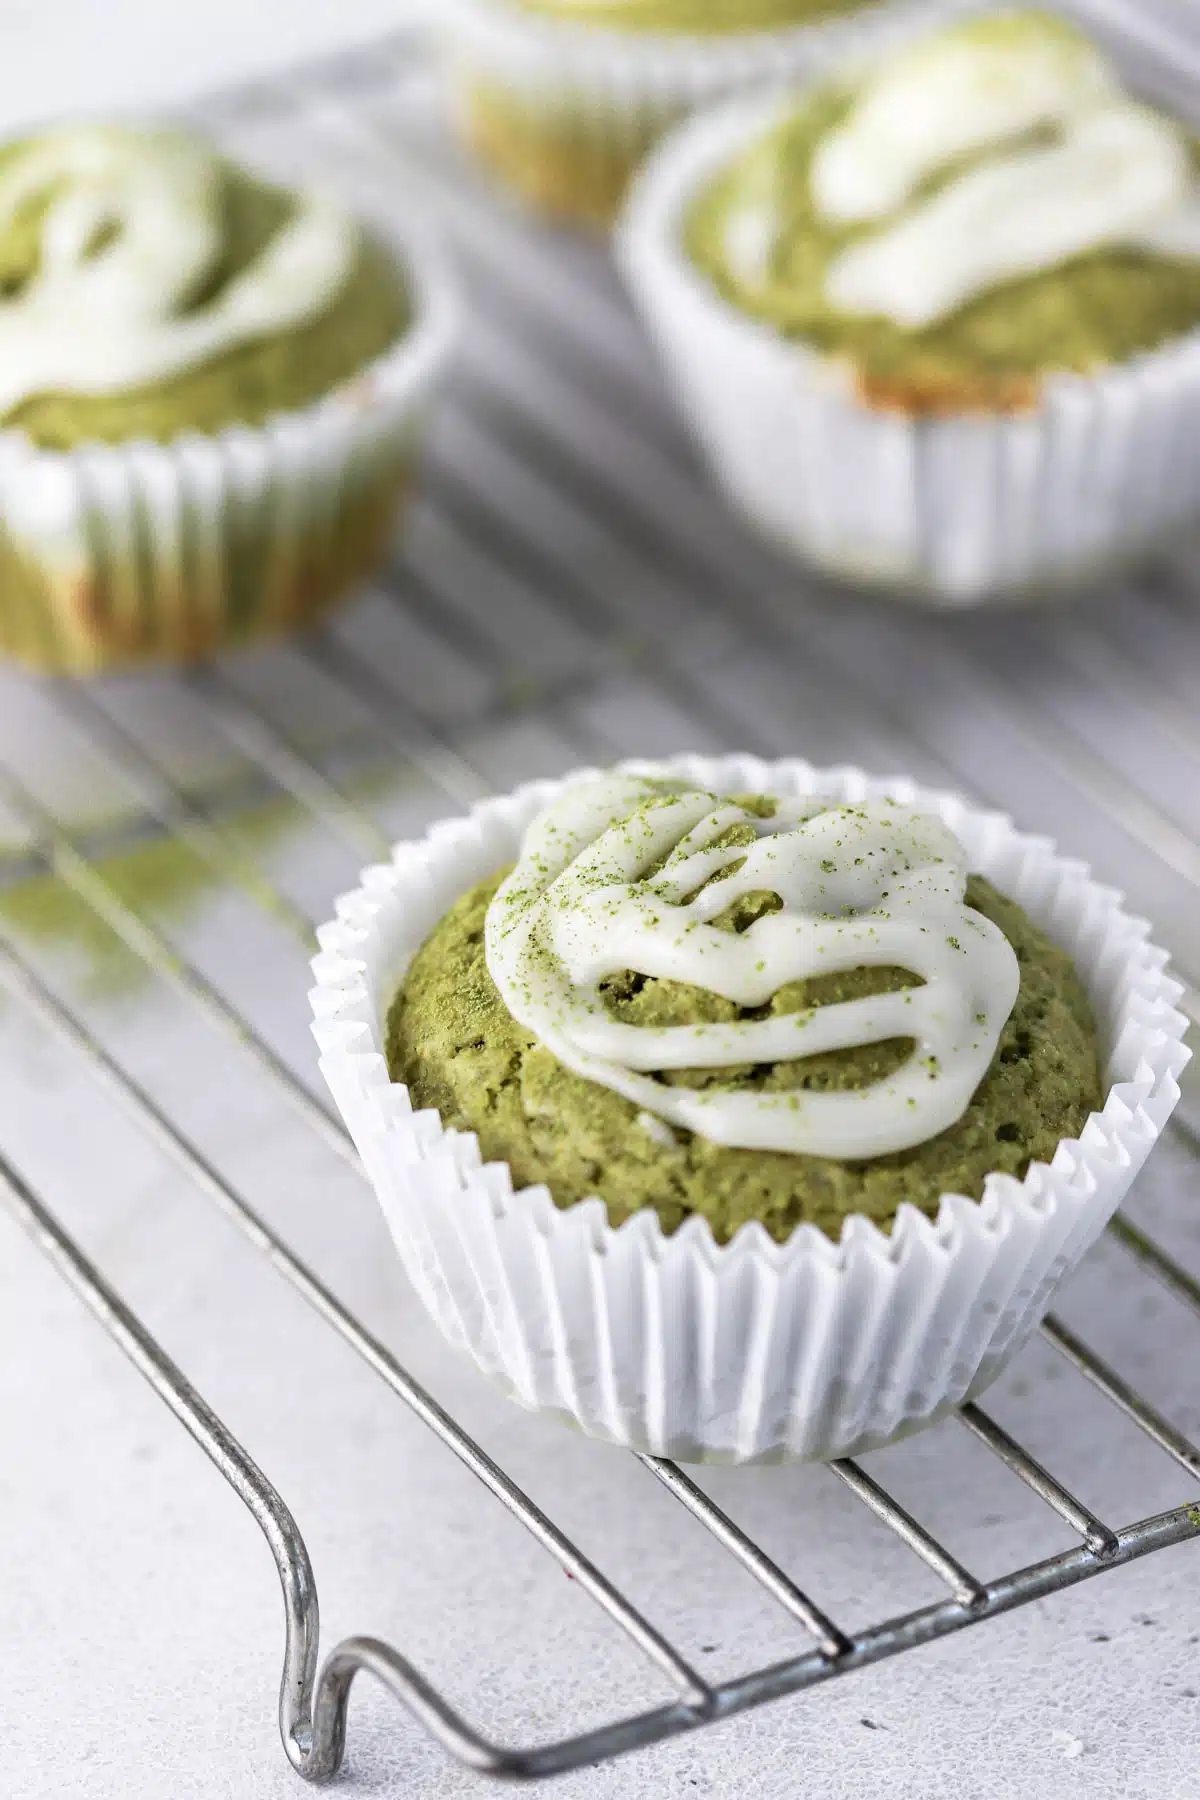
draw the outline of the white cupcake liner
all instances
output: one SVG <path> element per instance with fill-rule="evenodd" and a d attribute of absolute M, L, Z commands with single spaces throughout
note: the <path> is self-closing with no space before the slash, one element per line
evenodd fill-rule
<path fill-rule="evenodd" d="M 874 407 L 857 392 L 854 370 L 786 338 L 728 303 L 689 260 L 681 237 L 688 206 L 712 175 L 773 125 L 796 99 L 746 98 L 693 118 L 661 145 L 639 177 L 616 236 L 619 263 L 719 482 L 739 508 L 778 544 L 846 579 L 905 588 L 943 606 L 969 606 L 997 596 L 1072 586 L 1144 554 L 1200 515 L 1200 333 L 1098 376 L 1051 375 L 1030 411 L 911 417 Z"/>
<path fill-rule="evenodd" d="M 569 117 L 575 152 L 596 162 L 639 160 L 649 142 L 691 109 L 734 91 L 799 78 L 980 6 L 983 0 L 875 0 L 856 13 L 773 30 L 699 35 L 624 30 L 531 13 L 509 0 L 440 0 L 434 27 L 446 49 L 461 96 L 480 84 L 503 95 L 519 111 L 553 119 Z"/>
<path fill-rule="evenodd" d="M 17 430 L 0 432 L 0 568 L 8 575 L 0 601 L 0 651 L 44 669 L 77 672 L 159 657 L 184 658 L 303 622 L 332 600 L 382 553 L 421 425 L 451 354 L 459 317 L 453 284 L 441 254 L 421 233 L 401 236 L 400 261 L 414 315 L 398 344 L 347 383 L 310 407 L 277 415 L 260 428 L 234 426 L 213 434 L 185 433 L 170 442 L 88 443 L 66 452 L 39 449 Z"/>
<path fill-rule="evenodd" d="M 559 1210 L 543 1186 L 514 1190 L 507 1164 L 482 1165 L 476 1136 L 444 1129 L 436 1112 L 413 1112 L 407 1088 L 390 1081 L 384 1055 L 387 1009 L 411 958 L 455 898 L 515 858 L 524 827 L 566 784 L 538 782 L 435 827 L 422 842 L 398 845 L 391 864 L 370 869 L 321 934 L 312 1002 L 322 1070 L 379 1198 L 405 1269 L 434 1322 L 512 1398 L 619 1446 L 680 1459 L 738 1462 L 828 1458 L 861 1451 L 926 1424 L 987 1386 L 1040 1322 L 1057 1282 L 1081 1259 L 1119 1205 L 1179 1099 L 1178 1078 L 1189 1057 L 1165 954 L 1148 943 L 1148 926 L 1046 841 L 1019 835 L 1009 820 L 901 779 L 873 780 L 857 769 L 816 770 L 804 763 L 683 757 L 630 769 L 673 772 L 715 791 L 817 792 L 853 801 L 878 793 L 937 812 L 963 840 L 972 862 L 1071 953 L 1093 1000 L 1106 1061 L 1107 1100 L 1078 1139 L 1061 1143 L 1051 1165 L 1035 1164 L 1023 1180 L 992 1174 L 981 1203 L 947 1194 L 934 1221 L 905 1203 L 889 1236 L 861 1217 L 849 1219 L 838 1244 L 806 1225 L 781 1246 L 753 1223 L 721 1247 L 698 1217 L 667 1237 L 649 1208 L 614 1230 L 596 1197 Z"/>

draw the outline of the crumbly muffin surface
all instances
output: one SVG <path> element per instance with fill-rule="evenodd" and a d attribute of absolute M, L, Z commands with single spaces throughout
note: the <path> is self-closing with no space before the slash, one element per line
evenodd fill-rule
<path fill-rule="evenodd" d="M 669 1232 L 697 1212 L 707 1218 L 719 1242 L 755 1218 L 780 1242 L 807 1221 L 836 1239 L 846 1218 L 860 1213 L 886 1229 L 906 1200 L 933 1217 L 947 1191 L 978 1199 L 991 1170 L 1022 1175 L 1032 1160 L 1050 1160 L 1061 1138 L 1077 1136 L 1102 1098 L 1098 1051 L 1090 1004 L 1069 957 L 1036 928 L 1020 907 L 976 876 L 968 885 L 967 902 L 1001 927 L 1017 954 L 1021 988 L 989 1072 L 957 1126 L 916 1148 L 861 1163 L 722 1147 L 690 1133 L 663 1144 L 628 1100 L 567 1070 L 508 1015 L 489 973 L 484 950 L 484 919 L 503 872 L 468 891 L 445 915 L 413 961 L 389 1013 L 387 1051 L 392 1077 L 408 1085 L 417 1108 L 437 1108 L 446 1126 L 477 1133 L 484 1159 L 509 1163 L 516 1186 L 545 1183 L 561 1207 L 598 1193 L 614 1225 L 650 1205 Z M 899 1040 L 765 1067 L 676 1072 L 664 1079 L 691 1084 L 819 1090 L 858 1088 L 885 1077 L 909 1056 L 911 1043 Z M 604 1000 L 613 1016 L 632 1024 L 693 1024 L 737 1016 L 738 1009 L 710 992 L 626 973 L 607 984 Z M 874 969 L 820 977 L 779 990 L 771 1009 L 792 1011 L 910 985 L 903 970 Z M 770 901 L 767 896 L 722 922 L 731 930 L 744 929 Z"/>

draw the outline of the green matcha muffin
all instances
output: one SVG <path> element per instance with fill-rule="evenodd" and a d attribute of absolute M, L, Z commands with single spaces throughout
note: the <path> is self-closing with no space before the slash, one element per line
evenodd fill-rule
<path fill-rule="evenodd" d="M 450 54 L 462 133 L 473 150 L 515 193 L 552 218 L 603 228 L 614 220 L 635 169 L 666 128 L 705 99 L 768 80 L 792 77 L 856 46 L 868 33 L 907 15 L 935 11 L 939 0 L 908 0 L 891 7 L 872 0 L 631 0 L 449 0 L 441 10 L 441 29 Z"/>
<path fill-rule="evenodd" d="M 600 1439 L 651 1455 L 737 1463 L 856 1454 L 928 1424 L 986 1387 L 1038 1326 L 1058 1283 L 1080 1260 L 1121 1202 L 1178 1100 L 1187 1026 L 1146 927 L 1051 846 L 947 795 L 791 760 L 681 757 L 531 784 L 442 823 L 369 872 L 321 932 L 312 1002 L 323 1075 L 361 1156 L 413 1288 L 440 1329 L 512 1398 Z"/>
<path fill-rule="evenodd" d="M 1200 513 L 1200 467 L 1181 452 L 1200 420 L 1200 147 L 1188 129 L 1138 98 L 1109 59 L 1071 24 L 1038 11 L 1011 11 L 961 21 L 781 99 L 747 102 L 693 120 L 654 156 L 620 225 L 619 258 L 725 488 L 771 537 L 843 577 L 898 587 L 941 604 L 972 604 L 1017 592 L 1041 596 L 1144 556 Z"/>
<path fill-rule="evenodd" d="M 182 131 L 89 125 L 51 131 L 0 149 L 0 649 L 34 666 L 78 672 L 147 659 L 190 658 L 313 618 L 370 567 L 386 545 L 410 462 L 417 425 L 445 354 L 452 319 L 441 266 L 417 245 L 392 255 L 329 199 L 273 187 Z"/>
<path fill-rule="evenodd" d="M 957 223 L 965 233 L 1009 200 L 997 179 L 1026 159 L 1023 191 L 1011 195 L 1011 205 L 1030 204 L 1062 168 L 1064 206 L 1076 205 L 1089 146 L 1101 182 L 1118 152 L 1179 159 L 1181 200 L 1200 195 L 1200 144 L 1171 123 L 1106 92 L 1102 65 L 1086 39 L 1061 20 L 1016 12 L 971 21 L 907 52 L 873 77 L 877 93 L 864 97 L 862 80 L 832 81 L 798 103 L 768 135 L 737 157 L 697 198 L 687 220 L 684 244 L 694 263 L 732 306 L 851 370 L 866 401 L 911 415 L 1027 407 L 1049 374 L 1090 374 L 1155 351 L 1200 327 L 1200 238 L 1179 242 L 1155 223 L 1153 197 L 1125 242 L 1109 240 L 1081 249 L 1075 221 L 1064 218 L 1061 248 L 1033 270 L 974 267 L 949 294 L 902 292 L 912 258 L 965 255 L 969 247 L 952 235 Z M 962 100 L 951 96 L 944 157 L 914 163 L 908 191 L 892 192 L 891 169 L 854 167 L 853 132 L 883 159 L 890 119 L 872 125 L 867 110 L 919 105 L 922 89 L 968 72 L 974 57 L 981 95 L 994 73 L 1028 70 L 1029 97 L 987 141 L 970 144 L 971 120 L 953 117 Z M 1059 117 L 1036 89 L 1057 68 L 1062 92 Z M 1069 108 L 1092 104 L 1099 118 L 1087 140 Z M 848 185 L 863 178 L 877 182 L 883 212 L 872 193 L 851 194 Z M 972 179 L 979 185 L 979 214 L 966 204 Z M 1080 163 L 1070 170 L 1060 161 L 1074 148 Z M 1096 236 L 1117 228 L 1098 221 Z M 1101 143 L 1099 124 L 1114 137 Z"/>
<path fill-rule="evenodd" d="M 518 1185 L 545 1184 L 561 1207 L 598 1193 L 614 1225 L 649 1206 L 669 1233 L 694 1214 L 706 1219 L 720 1243 L 754 1219 L 782 1243 L 802 1224 L 815 1225 L 836 1242 L 847 1219 L 858 1214 L 889 1230 L 904 1202 L 933 1217 L 947 1191 L 980 1199 L 987 1176 L 997 1169 L 1022 1178 L 1032 1160 L 1050 1161 L 1061 1139 L 1076 1137 L 1101 1099 L 1097 1044 L 1091 1006 L 1069 958 L 984 879 L 973 875 L 967 887 L 967 904 L 1002 930 L 1020 964 L 1020 989 L 985 1077 L 956 1125 L 917 1146 L 861 1161 L 724 1146 L 695 1133 L 653 1129 L 638 1104 L 567 1069 L 510 1015 L 488 971 L 484 923 L 502 876 L 478 883 L 451 908 L 415 957 L 388 1016 L 387 1051 L 391 1078 L 407 1085 L 415 1107 L 436 1109 L 447 1127 L 476 1134 L 485 1161 L 505 1161 Z M 885 1080 L 913 1053 L 912 1041 L 897 1039 L 785 1062 L 669 1072 L 662 1080 L 706 1092 L 723 1087 L 787 1096 L 854 1090 Z M 621 970 L 603 983 L 604 1004 L 614 1019 L 640 1026 L 691 1026 L 748 1017 L 748 1010 L 686 983 Z M 766 1004 L 773 1015 L 790 1014 L 913 986 L 912 975 L 884 967 L 788 982 Z M 717 917 L 719 928 L 739 934 L 779 904 L 777 895 L 752 894 Z"/>

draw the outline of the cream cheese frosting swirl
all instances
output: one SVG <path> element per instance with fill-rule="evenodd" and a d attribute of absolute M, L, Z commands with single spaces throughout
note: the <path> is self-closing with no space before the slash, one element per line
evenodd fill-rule
<path fill-rule="evenodd" d="M 109 394 L 145 387 L 213 359 L 242 342 L 285 331 L 318 315 L 334 301 L 352 272 L 360 241 L 357 225 L 337 207 L 316 195 L 298 194 L 294 211 L 251 263 L 207 298 L 201 298 L 219 274 L 224 250 L 220 202 L 221 162 L 214 150 L 184 133 L 80 125 L 45 134 L 0 164 L 0 236 L 33 215 L 39 222 L 38 267 L 16 293 L 0 298 L 0 415 L 42 393 Z"/>
<path fill-rule="evenodd" d="M 488 908 L 485 934 L 488 971 L 512 1016 L 573 1072 L 623 1095 L 649 1116 L 727 1146 L 859 1160 L 913 1147 L 948 1129 L 962 1116 L 989 1066 L 1020 987 L 1016 956 L 1000 929 L 965 904 L 967 860 L 961 845 L 941 820 L 881 798 L 845 805 L 818 798 L 780 799 L 771 818 L 705 791 L 621 774 L 582 780 L 539 815 L 525 833 L 519 861 Z M 623 1023 L 607 1013 L 601 983 L 625 971 L 705 988 L 744 1009 L 762 1008 L 788 982 L 867 967 L 902 968 L 920 981 L 918 987 L 793 1012 L 714 1024 L 644 1027 Z M 913 1040 L 913 1053 L 894 1075 L 860 1090 L 818 1092 L 678 1087 L 654 1078 L 664 1072 L 780 1062 L 897 1039 Z M 713 923 L 739 896 L 769 891 L 783 904 L 738 933 Z"/>

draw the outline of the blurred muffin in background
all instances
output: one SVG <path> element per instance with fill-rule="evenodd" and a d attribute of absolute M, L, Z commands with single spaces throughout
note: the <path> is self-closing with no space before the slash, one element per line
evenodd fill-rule
<path fill-rule="evenodd" d="M 178 131 L 88 124 L 53 130 L 0 150 L 0 649 L 34 667 L 76 673 L 152 659 L 191 658 L 312 619 L 370 567 L 387 543 L 420 422 L 453 333 L 453 309 L 439 259 L 415 241 L 393 257 L 331 200 L 271 186 L 225 160 L 204 141 Z"/>
<path fill-rule="evenodd" d="M 663 132 L 696 105 L 744 86 L 806 73 L 858 46 L 867 34 L 907 25 L 915 18 L 957 9 L 952 0 L 715 0 L 442 0 L 438 23 L 450 54 L 462 133 L 479 157 L 519 195 L 554 218 L 602 227 L 612 223 L 638 165 Z"/>
<path fill-rule="evenodd" d="M 726 486 L 772 535 L 839 573 L 915 586 L 949 603 L 1080 578 L 1158 542 L 1164 530 L 1200 510 L 1200 463 L 1191 448 L 1200 418 L 1200 157 L 1189 131 L 1125 90 L 1112 66 L 1076 28 L 1041 12 L 1005 12 L 957 24 L 801 96 L 753 103 L 696 121 L 661 151 L 632 204 L 623 232 L 624 264 Z"/>

